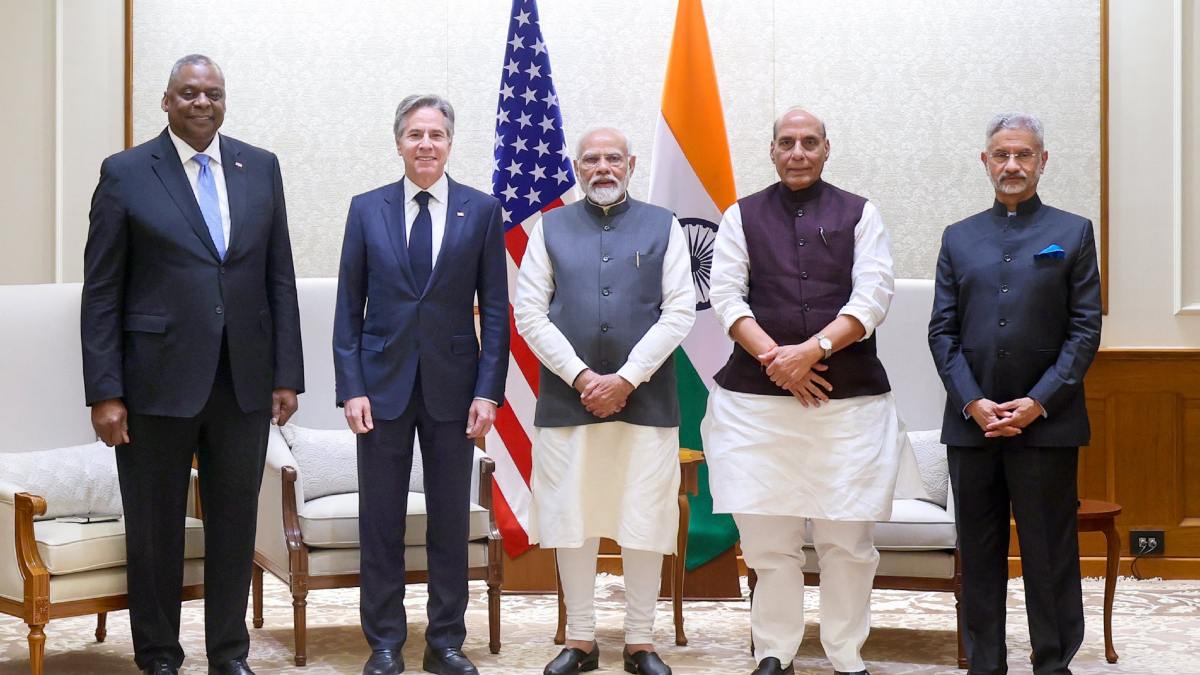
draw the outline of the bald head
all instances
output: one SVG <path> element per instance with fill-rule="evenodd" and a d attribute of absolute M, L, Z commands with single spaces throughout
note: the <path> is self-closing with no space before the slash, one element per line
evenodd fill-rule
<path fill-rule="evenodd" d="M 794 107 L 789 109 L 775 119 L 773 126 L 773 139 L 778 138 L 781 125 L 787 120 L 795 120 L 803 122 L 814 122 L 820 127 L 820 133 L 822 138 L 826 138 L 826 128 L 824 122 L 808 111 L 800 107 Z"/>
<path fill-rule="evenodd" d="M 616 145 L 621 147 L 626 156 L 631 154 L 631 145 L 626 135 L 621 131 L 612 127 L 594 127 L 585 132 L 579 139 L 577 143 L 576 158 L 582 157 L 589 145 L 605 145 L 609 146 Z"/>

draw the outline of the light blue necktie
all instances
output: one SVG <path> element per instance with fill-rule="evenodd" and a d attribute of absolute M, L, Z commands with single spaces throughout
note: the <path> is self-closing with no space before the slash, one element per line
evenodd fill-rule
<path fill-rule="evenodd" d="M 198 203 L 219 257 L 223 260 L 226 252 L 226 244 L 224 238 L 217 188 L 213 174 L 209 166 L 211 158 L 204 154 L 196 154 L 193 159 L 200 165 L 198 181 Z"/>

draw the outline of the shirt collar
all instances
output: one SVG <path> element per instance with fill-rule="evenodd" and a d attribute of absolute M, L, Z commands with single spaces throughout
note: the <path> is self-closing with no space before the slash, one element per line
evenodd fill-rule
<path fill-rule="evenodd" d="M 185 141 L 181 138 L 168 126 L 168 134 L 180 158 L 182 165 L 193 159 L 198 154 L 204 154 L 210 157 L 212 161 L 219 165 L 221 164 L 220 146 L 220 137 L 219 133 L 215 134 L 213 140 L 205 150 L 198 152 Z"/>
<path fill-rule="evenodd" d="M 792 211 L 804 204 L 814 200 L 822 194 L 827 184 L 823 180 L 819 179 L 808 187 L 795 190 L 791 190 L 781 181 L 777 183 L 780 197 L 781 200 L 788 211 Z"/>
<path fill-rule="evenodd" d="M 1016 216 L 1027 216 L 1033 214 L 1043 205 L 1039 197 L 1036 193 L 1031 197 L 1017 205 Z M 1009 211 L 1007 206 L 996 200 L 991 210 L 994 215 L 1004 218 L 1008 217 Z"/>
<path fill-rule="evenodd" d="M 627 211 L 630 207 L 630 201 L 627 192 L 622 195 L 621 200 L 613 204 L 605 205 L 600 205 L 595 203 L 585 196 L 584 201 L 586 210 L 593 215 L 598 216 L 605 216 L 616 215 Z"/>
<path fill-rule="evenodd" d="M 404 193 L 406 202 L 415 201 L 415 197 L 419 192 L 424 191 L 429 192 L 433 199 L 439 203 L 444 205 L 448 203 L 448 177 L 444 172 L 433 185 L 426 189 L 418 186 L 406 175 L 403 180 L 404 186 Z"/>

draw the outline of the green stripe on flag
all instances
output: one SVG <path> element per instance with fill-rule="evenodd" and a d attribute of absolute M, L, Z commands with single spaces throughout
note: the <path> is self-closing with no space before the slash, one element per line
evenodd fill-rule
<path fill-rule="evenodd" d="M 686 570 L 692 570 L 710 561 L 734 545 L 739 537 L 734 521 L 729 514 L 712 514 L 712 497 L 709 489 L 707 464 L 699 468 L 699 489 L 697 495 L 689 495 L 690 515 L 688 530 L 688 544 L 685 562 Z M 700 423 L 706 411 L 708 391 L 685 351 L 681 347 L 676 349 L 674 360 L 677 378 L 677 387 L 681 412 L 681 423 L 679 433 L 680 446 L 685 449 L 704 450 L 700 430 Z"/>

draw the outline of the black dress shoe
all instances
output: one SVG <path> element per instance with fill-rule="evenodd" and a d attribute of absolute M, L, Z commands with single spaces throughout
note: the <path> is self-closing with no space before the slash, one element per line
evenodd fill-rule
<path fill-rule="evenodd" d="M 794 667 L 790 661 L 785 669 L 778 658 L 772 657 L 768 657 L 760 661 L 757 668 L 753 671 L 752 675 L 794 675 Z"/>
<path fill-rule="evenodd" d="M 434 649 L 427 645 L 423 657 L 423 670 L 440 675 L 479 675 L 479 672 L 472 662 L 464 655 L 461 649 L 452 647 Z"/>
<path fill-rule="evenodd" d="M 598 644 L 594 642 L 589 653 L 576 648 L 565 648 L 543 669 L 543 675 L 571 675 L 575 673 L 586 672 L 596 670 L 599 665 L 599 653 Z"/>
<path fill-rule="evenodd" d="M 398 675 L 404 671 L 404 662 L 402 656 L 398 650 L 384 649 L 374 651 L 364 666 L 361 675 Z"/>
<path fill-rule="evenodd" d="M 623 652 L 624 671 L 637 675 L 671 675 L 672 671 L 670 667 L 666 665 L 656 652 L 645 650 L 630 654 L 627 648 Z"/>
<path fill-rule="evenodd" d="M 159 659 L 152 662 L 142 670 L 143 675 L 178 675 L 178 668 L 174 667 L 164 660 Z"/>
<path fill-rule="evenodd" d="M 208 666 L 208 675 L 255 675 L 249 667 L 244 659 L 236 659 L 221 664 Z"/>

